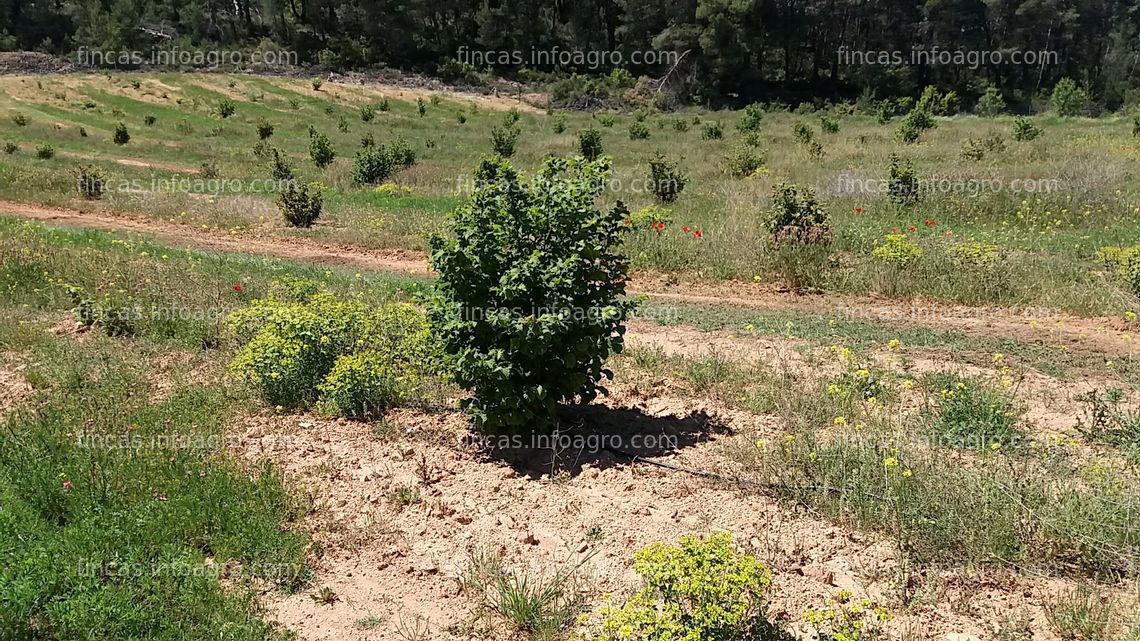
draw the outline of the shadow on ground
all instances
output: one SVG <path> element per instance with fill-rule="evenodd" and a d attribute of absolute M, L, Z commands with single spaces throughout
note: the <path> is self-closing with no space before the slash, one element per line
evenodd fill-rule
<path fill-rule="evenodd" d="M 490 461 L 508 465 L 517 473 L 535 479 L 563 474 L 578 476 L 586 465 L 600 469 L 632 464 L 634 456 L 649 458 L 664 457 L 730 431 L 721 420 L 702 411 L 694 411 L 685 415 L 651 416 L 636 408 L 616 408 L 598 404 L 567 407 L 559 431 L 552 434 L 489 434 L 480 436 L 480 453 Z"/>

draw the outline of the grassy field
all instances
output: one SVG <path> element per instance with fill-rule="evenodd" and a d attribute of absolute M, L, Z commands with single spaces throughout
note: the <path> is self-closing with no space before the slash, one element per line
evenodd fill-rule
<path fill-rule="evenodd" d="M 821 133 L 819 114 L 766 113 L 758 140 L 768 159 L 749 179 L 726 174 L 723 158 L 742 142 L 738 112 L 647 114 L 648 139 L 630 140 L 635 114 L 550 114 L 518 104 L 521 135 L 514 161 L 532 171 L 547 153 L 574 153 L 577 131 L 594 125 L 614 163 L 615 186 L 644 179 L 654 151 L 678 158 L 690 178 L 663 230 L 640 229 L 624 245 L 644 281 L 707 297 L 693 302 L 652 290 L 627 335 L 627 349 L 606 363 L 616 373 L 604 400 L 567 418 L 572 436 L 670 436 L 664 448 L 479 448 L 458 403 L 466 396 L 415 347 L 420 307 L 436 286 L 427 274 L 265 256 L 258 243 L 334 243 L 355 250 L 425 250 L 424 234 L 439 230 L 514 102 L 505 98 L 430 94 L 416 90 L 234 75 L 124 74 L 0 78 L 0 138 L 19 147 L 0 157 L 0 199 L 140 217 L 161 227 L 238 239 L 232 254 L 177 246 L 140 233 L 78 229 L 0 216 L 0 640 L 70 639 L 606 639 L 596 624 L 637 591 L 651 545 L 691 534 L 730 532 L 736 552 L 762 567 L 755 638 L 892 639 L 1135 641 L 1140 637 L 1140 370 L 1132 358 L 1138 300 L 1125 281 L 1097 257 L 1102 247 L 1137 243 L 1136 145 L 1127 119 L 1035 119 L 1045 132 L 1033 142 L 1012 141 L 1010 119 L 948 118 L 909 146 L 869 115 L 840 116 L 838 133 Z M 775 296 L 798 267 L 768 243 L 761 221 L 773 183 L 812 185 L 830 214 L 835 239 L 810 279 L 824 296 Z M 370 365 L 361 343 L 400 345 L 372 370 L 404 384 L 384 413 L 337 409 L 331 374 L 318 385 L 321 396 L 286 405 L 271 399 L 276 377 L 325 377 L 293 367 L 296 346 Z M 836 181 L 883 177 L 891 151 L 912 159 L 921 176 L 1051 181 L 1050 193 L 928 193 L 917 207 L 893 205 L 885 194 L 836 194 Z M 287 154 L 300 180 L 321 182 L 327 209 L 308 230 L 285 226 L 270 194 L 248 188 L 269 176 L 265 159 L 253 155 L 260 120 L 274 124 L 267 143 Z M 403 137 L 418 158 L 379 188 L 354 185 L 351 158 L 367 133 L 383 144 Z M 961 324 L 876 318 L 873 305 L 896 299 L 965 304 Z M 922 256 L 904 265 L 873 253 L 894 226 L 918 244 Z M 102 200 L 79 199 L 72 170 L 94 162 L 110 180 Z M 205 163 L 237 189 L 151 190 L 152 181 L 199 180 Z M 960 157 L 962 142 L 994 133 L 1006 136 L 1006 149 L 975 162 Z M 330 137 L 339 158 L 323 171 L 309 160 L 309 125 Z M 964 263 L 953 248 L 968 242 L 995 244 L 993 259 Z M 624 186 L 600 200 L 624 199 L 635 212 L 655 204 L 652 196 Z M 800 121 L 811 125 L 825 155 L 815 159 L 791 132 Z M 1064 330 L 1030 328 L 1052 308 L 1069 312 Z M 973 304 L 1028 308 L 1012 325 Z M 725 138 L 705 140 L 702 124 L 721 121 Z M 131 134 L 124 146 L 110 140 L 120 120 Z M 361 105 L 389 105 L 362 121 Z M 844 302 L 847 316 L 814 300 Z M 225 97 L 236 111 L 218 116 Z"/>
<path fill-rule="evenodd" d="M 826 291 L 1063 310 L 1086 315 L 1116 315 L 1137 307 L 1135 292 L 1097 257 L 1102 247 L 1132 244 L 1140 233 L 1140 198 L 1131 182 L 1140 154 L 1130 119 L 1120 116 L 1091 119 L 1033 118 L 1044 132 L 1031 142 L 1012 139 L 1013 118 L 944 117 L 915 144 L 905 145 L 894 137 L 899 119 L 880 125 L 872 116 L 829 114 L 839 122 L 839 132 L 824 133 L 819 114 L 767 113 L 752 140 L 736 128 L 741 113 L 688 110 L 680 113 L 618 114 L 545 113 L 506 98 L 470 97 L 387 87 L 324 84 L 318 92 L 305 80 L 218 75 L 124 74 L 111 76 L 5 77 L 0 139 L 19 148 L 0 157 L 0 198 L 78 206 L 72 173 L 81 159 L 95 162 L 109 178 L 109 193 L 101 206 L 226 233 L 302 234 L 368 248 L 425 248 L 424 235 L 441 230 L 444 217 L 469 193 L 477 160 L 491 152 L 491 128 L 502 125 L 508 108 L 518 108 L 520 135 L 513 161 L 524 170 L 534 170 L 547 154 L 575 154 L 578 132 L 593 126 L 600 132 L 604 152 L 613 156 L 613 178 L 603 200 L 622 200 L 635 212 L 656 204 L 647 187 L 649 161 L 657 151 L 678 162 L 688 181 L 678 200 L 667 207 L 669 222 L 661 231 L 646 228 L 630 237 L 626 249 L 638 269 L 785 286 L 789 281 Z M 771 248 L 763 222 L 773 184 L 786 181 L 814 189 L 830 216 L 835 238 L 825 257 L 808 266 Z M 327 209 L 315 227 L 303 231 L 287 228 L 274 207 L 266 158 L 255 155 L 258 122 L 264 120 L 274 127 L 266 143 L 286 154 L 300 180 L 322 183 Z M 402 138 L 416 151 L 416 163 L 387 180 L 398 187 L 360 187 L 352 181 L 352 159 L 366 134 L 381 144 Z M 895 205 L 885 192 L 887 168 L 892 152 L 912 162 L 926 192 L 916 205 Z M 905 265 L 872 254 L 892 229 L 916 242 L 921 254 Z M 309 126 L 328 137 L 338 158 L 323 170 L 309 160 Z M 764 163 L 746 179 L 730 176 L 727 159 L 744 147 Z M 962 157 L 965 142 L 999 135 L 1003 143 L 976 160 Z M 794 138 L 794 125 L 809 125 L 824 154 L 818 158 Z M 118 121 L 126 124 L 131 141 L 116 146 L 111 135 Z M 705 139 L 704 127 L 712 122 L 722 125 L 722 139 Z M 649 137 L 633 140 L 629 131 L 642 117 Z M 54 149 L 53 158 L 36 159 L 36 147 L 45 143 Z M 962 259 L 961 247 L 983 251 L 982 259 Z M 217 170 L 213 183 L 200 176 L 204 162 Z M 219 108 L 231 100 L 234 114 L 221 119 Z M 367 123 L 360 108 L 375 107 Z"/>

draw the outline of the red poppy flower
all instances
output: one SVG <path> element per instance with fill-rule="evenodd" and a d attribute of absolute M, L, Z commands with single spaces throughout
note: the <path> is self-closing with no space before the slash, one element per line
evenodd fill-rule
<path fill-rule="evenodd" d="M 697 229 L 693 231 L 693 236 L 697 238 L 699 238 L 703 237 L 703 232 L 699 229 Z"/>
<path fill-rule="evenodd" d="M 898 227 L 892 227 L 891 229 L 891 233 L 896 234 L 898 234 L 900 230 L 899 229 Z"/>
<path fill-rule="evenodd" d="M 624 224 L 627 225 L 627 226 L 632 224 L 632 223 L 631 219 L 628 219 L 628 218 L 624 220 Z"/>
<path fill-rule="evenodd" d="M 925 221 L 925 225 L 932 227 L 937 226 L 938 222 L 934 219 L 929 219 Z"/>
<path fill-rule="evenodd" d="M 910 225 L 906 228 L 911 232 L 915 232 L 917 229 L 917 227 L 913 225 Z"/>
<path fill-rule="evenodd" d="M 234 283 L 232 287 L 235 292 L 240 292 L 242 291 L 242 287 L 240 283 Z"/>
<path fill-rule="evenodd" d="M 663 222 L 658 222 L 657 224 L 657 228 L 660 230 L 664 230 L 665 226 L 665 223 Z"/>
<path fill-rule="evenodd" d="M 682 231 L 687 233 L 688 231 L 689 233 L 690 229 L 688 226 L 682 226 L 681 229 Z"/>
<path fill-rule="evenodd" d="M 856 207 L 855 210 L 855 212 L 857 215 L 862 213 L 863 212 L 863 208 L 861 207 Z"/>

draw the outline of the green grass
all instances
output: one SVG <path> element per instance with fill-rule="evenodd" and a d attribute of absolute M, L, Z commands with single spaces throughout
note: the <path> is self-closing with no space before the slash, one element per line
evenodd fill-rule
<path fill-rule="evenodd" d="M 920 386 L 898 373 L 863 367 L 859 353 L 839 354 L 846 363 L 838 376 L 810 374 L 827 365 L 820 357 L 807 352 L 805 365 L 794 372 L 779 372 L 775 364 L 731 362 L 717 355 L 697 359 L 663 355 L 659 350 L 632 348 L 614 366 L 619 379 L 635 386 L 666 377 L 677 394 L 714 397 L 729 405 L 778 418 L 779 434 L 743 432 L 725 443 L 725 455 L 740 466 L 737 475 L 765 486 L 774 496 L 813 509 L 841 523 L 887 535 L 916 563 L 1022 564 L 1062 575 L 1074 566 L 1097 578 L 1139 574 L 1140 537 L 1133 524 L 1135 510 L 1140 509 L 1140 489 L 1134 476 L 1114 462 L 1112 449 L 1091 460 L 1066 446 L 1021 433 L 1012 401 L 979 380 L 932 376 Z M 957 391 L 952 399 L 943 398 L 942 389 Z"/>
<path fill-rule="evenodd" d="M 602 196 L 604 206 L 620 198 L 636 211 L 654 203 L 645 186 L 649 161 L 657 150 L 679 159 L 690 181 L 671 210 L 672 222 L 660 233 L 641 229 L 629 236 L 624 248 L 636 268 L 720 278 L 780 280 L 791 258 L 770 248 L 762 222 L 772 184 L 787 180 L 817 189 L 835 230 L 829 258 L 811 279 L 828 291 L 925 298 L 963 303 L 1062 309 L 1081 314 L 1114 314 L 1139 307 L 1134 293 L 1100 266 L 1095 254 L 1102 246 L 1127 244 L 1140 235 L 1139 190 L 1119 177 L 1135 173 L 1140 158 L 1126 118 L 1042 120 L 1045 135 L 1025 144 L 1010 140 L 1011 118 L 946 117 L 916 145 L 900 145 L 894 138 L 895 123 L 879 126 L 871 116 L 842 116 L 840 133 L 821 136 L 827 155 L 815 161 L 790 139 L 796 114 L 766 113 L 759 134 L 760 147 L 767 150 L 766 171 L 749 178 L 732 178 L 724 169 L 724 158 L 743 136 L 732 125 L 740 114 L 689 109 L 677 114 L 651 114 L 646 121 L 650 134 L 646 140 L 629 140 L 630 114 L 612 114 L 614 127 L 599 127 L 605 152 L 614 157 L 614 187 Z M 120 75 L 6 79 L 9 98 L 0 98 L 0 112 L 23 111 L 30 121 L 22 128 L 0 117 L 0 140 L 21 143 L 18 154 L 0 156 L 0 197 L 75 206 L 71 171 L 80 156 L 89 157 L 113 179 L 142 180 L 192 174 L 205 160 L 217 163 L 222 178 L 250 181 L 267 177 L 265 162 L 254 157 L 255 123 L 263 117 L 276 127 L 268 143 L 283 150 L 302 179 L 326 185 L 326 209 L 319 224 L 305 232 L 284 228 L 267 191 L 221 193 L 211 200 L 178 191 L 162 195 L 114 193 L 105 198 L 109 208 L 219 229 L 267 228 L 280 235 L 300 234 L 367 247 L 425 249 L 424 235 L 441 229 L 444 216 L 469 192 L 471 176 L 480 157 L 490 152 L 490 130 L 503 121 L 504 112 L 447 94 L 420 118 L 411 95 L 385 89 L 391 108 L 366 124 L 359 119 L 359 106 L 378 103 L 384 92 L 376 88 L 327 84 L 317 93 L 302 80 L 240 76 L 161 73 L 131 75 L 138 89 Z M 547 154 L 575 154 L 578 132 L 597 123 L 593 114 L 571 113 L 548 115 L 523 111 L 518 124 L 522 132 L 513 163 L 533 171 Z M 414 193 L 394 199 L 351 184 L 352 158 L 366 132 L 382 144 L 402 136 L 417 152 L 418 162 L 391 178 Z M 947 179 L 948 190 L 927 196 L 917 207 L 893 206 L 873 181 L 882 178 L 892 151 L 912 160 L 921 180 Z M 923 255 L 903 271 L 871 254 L 893 227 L 917 240 Z M 968 164 L 959 157 L 961 140 L 995 133 L 1006 137 L 1007 149 Z M 314 167 L 307 154 L 309 124 L 328 136 L 339 158 L 325 171 Z M 971 265 L 955 260 L 952 252 L 963 240 L 996 244 L 997 264 Z M 701 140 L 700 125 L 679 132 L 669 125 L 677 118 L 728 123 L 723 140 Z M 1031 179 L 1047 181 L 1048 191 L 991 190 L 988 185 Z M 120 119 L 131 129 L 132 141 L 123 147 L 110 144 L 110 131 Z M 222 121 L 212 113 L 227 94 L 236 104 L 236 114 Z M 123 166 L 115 158 L 184 166 L 185 170 Z M 47 141 L 59 152 L 50 160 L 31 159 L 33 146 Z M 555 117 L 566 119 L 566 131 L 554 135 L 549 122 Z M 346 133 L 335 126 L 341 116 L 350 124 Z M 148 113 L 158 118 L 153 127 L 142 124 Z M 91 136 L 82 139 L 77 132 L 82 124 Z"/>
<path fill-rule="evenodd" d="M 2 420 L 0 439 L 0 624 L 4 639 L 91 638 L 215 639 L 222 628 L 230 639 L 274 639 L 279 635 L 260 619 L 251 588 L 262 581 L 288 590 L 302 587 L 308 575 L 302 560 L 307 538 L 291 531 L 299 508 L 270 466 L 242 469 L 224 445 L 223 424 L 248 403 L 219 385 L 175 380 L 167 396 L 154 397 L 150 384 L 155 344 L 96 336 L 80 345 L 69 339 L 53 337 L 25 320 L 18 333 L 39 332 L 35 343 L 0 343 L 0 351 L 15 350 L 30 363 L 26 377 L 36 390 L 33 398 Z M 18 315 L 6 313 L 0 321 L 4 340 L 17 334 Z M 222 588 L 223 567 L 230 586 Z"/>

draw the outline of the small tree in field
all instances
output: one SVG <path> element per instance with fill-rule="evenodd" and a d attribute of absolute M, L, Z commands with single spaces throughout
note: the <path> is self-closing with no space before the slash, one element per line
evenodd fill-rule
<path fill-rule="evenodd" d="M 549 158 L 533 181 L 523 181 L 505 159 L 484 160 L 476 174 L 477 188 L 470 201 L 450 215 L 450 238 L 431 237 L 431 264 L 439 273 L 438 294 L 429 307 L 430 322 L 446 353 L 455 381 L 474 393 L 463 404 L 478 427 L 514 430 L 544 430 L 556 425 L 559 403 L 578 399 L 589 403 L 606 390 L 599 383 L 613 374 L 603 366 L 607 357 L 623 349 L 624 322 L 635 304 L 624 298 L 629 260 L 617 253 L 629 212 L 621 202 L 609 211 L 598 211 L 593 202 L 609 175 L 609 158 L 596 160 Z"/>

